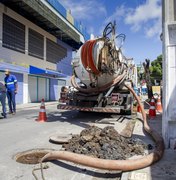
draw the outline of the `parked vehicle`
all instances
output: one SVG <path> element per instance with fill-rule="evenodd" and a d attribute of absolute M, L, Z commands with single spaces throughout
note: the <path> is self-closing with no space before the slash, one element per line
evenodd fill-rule
<path fill-rule="evenodd" d="M 60 97 L 59 102 L 58 109 L 66 109 L 84 111 L 106 112 L 113 113 L 120 113 L 122 112 L 131 113 L 132 103 L 132 96 L 127 88 L 125 88 L 124 83 L 128 83 L 132 86 L 133 69 L 134 67 L 122 53 L 121 46 L 118 48 L 116 47 L 115 42 L 116 38 L 121 40 L 122 44 L 126 38 L 124 34 L 115 35 L 115 23 L 109 23 L 105 28 L 103 32 L 103 36 L 86 42 L 81 46 L 72 62 L 73 70 L 73 75 L 71 79 L 72 87 L 63 88 Z"/>

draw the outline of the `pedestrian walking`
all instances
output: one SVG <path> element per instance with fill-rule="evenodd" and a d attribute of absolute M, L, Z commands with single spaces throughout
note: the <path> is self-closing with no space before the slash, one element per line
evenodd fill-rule
<path fill-rule="evenodd" d="M 17 93 L 18 87 L 17 80 L 14 74 L 13 76 L 8 69 L 7 71 L 6 69 L 5 74 L 6 77 L 4 78 L 5 86 L 7 90 L 8 105 L 9 107 L 9 114 L 11 114 L 15 115 L 16 113 L 16 103 L 15 96 Z"/>
<path fill-rule="evenodd" d="M 1 81 L 0 84 L 0 100 L 2 107 L 2 111 L 1 115 L 5 118 L 7 117 L 6 114 L 6 90 L 5 86 Z"/>

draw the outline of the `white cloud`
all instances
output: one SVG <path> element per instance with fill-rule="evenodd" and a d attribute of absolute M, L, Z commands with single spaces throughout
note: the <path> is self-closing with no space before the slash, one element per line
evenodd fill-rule
<path fill-rule="evenodd" d="M 155 21 L 153 25 L 153 26 L 145 28 L 145 32 L 146 36 L 150 38 L 156 35 L 157 35 L 158 39 L 162 31 L 161 27 L 162 25 L 161 24 L 161 20 L 159 19 Z"/>
<path fill-rule="evenodd" d="M 99 16 L 106 15 L 106 9 L 104 5 L 99 2 L 92 0 L 86 1 L 88 0 L 77 1 L 79 0 L 59 0 L 59 1 L 65 8 L 70 9 L 71 9 L 71 13 L 75 19 L 80 20 L 89 20 Z"/>
<path fill-rule="evenodd" d="M 119 6 L 121 7 L 116 7 L 116 9 L 114 13 L 112 15 L 105 19 L 105 22 L 106 24 L 115 20 L 116 22 L 122 18 L 120 17 L 123 17 L 125 15 L 126 9 L 124 5 Z"/>
<path fill-rule="evenodd" d="M 141 4 L 135 8 L 131 8 L 127 7 L 128 3 L 124 3 L 121 5 L 116 7 L 116 9 L 114 13 L 110 16 L 105 19 L 104 22 L 100 28 L 99 26 L 99 34 L 101 34 L 104 28 L 109 22 L 113 22 L 115 20 L 118 25 L 118 21 L 123 20 L 125 24 L 130 26 L 130 28 L 133 32 L 137 32 L 141 30 L 145 33 L 145 36 L 150 38 L 154 36 L 159 35 L 161 32 L 161 0 L 146 0 L 145 3 Z M 58 0 L 65 8 L 70 9 L 71 9 L 71 13 L 76 20 L 81 21 L 89 21 L 89 22 L 98 20 L 98 18 L 102 17 L 106 17 L 107 13 L 106 8 L 102 1 L 96 0 Z M 93 33 L 94 33 L 94 27 L 91 27 L 91 22 L 89 27 L 87 27 L 88 32 Z"/>
<path fill-rule="evenodd" d="M 71 13 L 75 20 L 79 22 L 84 22 L 83 25 L 84 26 L 87 21 L 89 24 L 89 26 L 86 26 L 87 30 L 87 32 L 94 34 L 95 33 L 96 35 L 94 27 L 91 25 L 93 20 L 95 23 L 97 19 L 98 22 L 98 18 L 103 17 L 105 17 L 107 13 L 106 8 L 103 3 L 103 2 L 95 0 L 58 0 L 66 9 L 70 9 L 71 11 Z"/>
<path fill-rule="evenodd" d="M 124 15 L 125 15 L 126 11 L 126 9 L 124 5 L 122 4 L 121 6 L 117 6 L 115 12 L 110 16 L 106 18 L 99 29 L 99 34 L 102 34 L 105 27 L 108 23 L 112 22 L 113 24 L 114 20 L 118 26 L 118 20 L 119 22 Z"/>
<path fill-rule="evenodd" d="M 152 37 L 161 33 L 161 0 L 147 0 L 146 3 L 139 6 L 134 9 L 131 9 L 127 14 L 125 17 L 125 23 L 131 25 L 131 30 L 136 32 L 142 29 L 144 30 L 147 37 Z M 149 26 L 151 27 L 148 27 Z"/>

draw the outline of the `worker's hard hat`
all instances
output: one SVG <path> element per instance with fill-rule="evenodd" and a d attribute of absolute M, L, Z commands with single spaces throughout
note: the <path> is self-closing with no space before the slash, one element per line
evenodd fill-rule
<path fill-rule="evenodd" d="M 5 75 L 9 75 L 10 73 L 10 72 L 7 68 L 5 71 Z"/>

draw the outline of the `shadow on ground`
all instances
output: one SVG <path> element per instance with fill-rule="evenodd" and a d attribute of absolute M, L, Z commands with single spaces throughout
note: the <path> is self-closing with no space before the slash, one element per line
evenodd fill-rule
<path fill-rule="evenodd" d="M 72 111 L 68 111 L 60 112 L 56 111 L 47 114 L 47 122 L 56 122 L 54 121 L 66 122 L 80 126 L 85 128 L 89 127 L 89 124 L 87 123 L 95 123 L 95 121 L 98 121 L 104 118 L 108 118 L 112 116 L 109 114 L 103 114 L 91 112 L 84 112 Z"/>
<path fill-rule="evenodd" d="M 121 172 L 111 171 L 112 172 L 105 170 L 96 170 L 98 171 L 88 169 L 86 168 L 77 167 L 73 165 L 68 164 L 60 161 L 52 161 L 53 164 L 54 162 L 54 164 L 67 169 L 75 172 L 79 172 L 80 174 L 84 174 L 92 176 L 92 177 L 103 178 L 107 179 L 112 178 L 119 178 L 119 180 L 121 176 Z"/>

